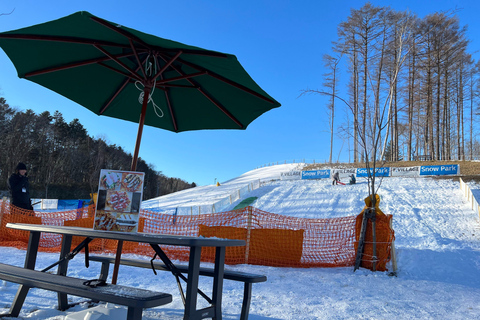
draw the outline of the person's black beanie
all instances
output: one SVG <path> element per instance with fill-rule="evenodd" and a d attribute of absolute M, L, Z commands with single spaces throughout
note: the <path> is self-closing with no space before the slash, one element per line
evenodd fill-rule
<path fill-rule="evenodd" d="M 19 163 L 18 164 L 16 168 L 17 171 L 22 170 L 27 170 L 27 168 L 25 164 L 21 162 Z"/>

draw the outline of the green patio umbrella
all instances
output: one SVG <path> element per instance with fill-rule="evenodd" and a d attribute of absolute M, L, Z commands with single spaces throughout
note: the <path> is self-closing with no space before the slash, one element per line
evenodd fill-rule
<path fill-rule="evenodd" d="M 132 170 L 136 169 L 143 124 L 176 132 L 209 129 L 245 129 L 252 121 L 265 112 L 281 105 L 256 84 L 233 55 L 207 50 L 154 36 L 102 19 L 84 11 L 60 19 L 16 30 L 0 33 L 0 46 L 15 65 L 19 76 L 42 85 L 74 101 L 97 114 L 139 123 L 139 130 L 132 163 Z"/>
<path fill-rule="evenodd" d="M 68 98 L 97 114 L 139 123 L 138 132 L 131 170 L 135 171 L 144 124 L 176 132 L 209 129 L 245 129 L 255 119 L 265 112 L 281 105 L 256 84 L 233 55 L 207 50 L 154 36 L 97 17 L 87 12 L 78 12 L 64 18 L 16 30 L 0 33 L 0 46 L 15 65 L 19 77 L 35 82 Z M 118 268 L 117 261 L 112 282 L 116 283 Z M 118 244 L 117 257 L 119 261 L 122 244 Z"/>

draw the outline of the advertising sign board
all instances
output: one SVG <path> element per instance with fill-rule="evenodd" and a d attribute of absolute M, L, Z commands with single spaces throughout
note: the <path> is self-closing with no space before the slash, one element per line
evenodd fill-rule
<path fill-rule="evenodd" d="M 390 174 L 390 168 L 388 167 L 382 167 L 380 168 L 376 168 L 375 171 L 375 176 L 378 177 L 388 177 Z M 358 168 L 357 171 L 357 177 L 368 177 L 367 170 L 366 168 Z M 370 169 L 370 173 L 373 173 L 373 169 L 371 167 Z"/>
<path fill-rule="evenodd" d="M 288 172 L 282 172 L 281 175 L 281 180 L 292 180 L 301 179 L 301 171 L 290 171 Z"/>
<path fill-rule="evenodd" d="M 452 165 L 447 165 L 427 166 L 421 166 L 420 169 L 420 175 L 455 175 L 459 174 L 459 165 L 457 164 L 450 164 Z"/>
<path fill-rule="evenodd" d="M 405 177 L 414 176 L 418 177 L 420 172 L 420 166 L 415 166 L 413 167 L 394 167 L 390 168 L 390 174 L 392 177 L 397 176 Z"/>
<path fill-rule="evenodd" d="M 326 170 L 316 170 L 306 171 L 302 171 L 302 175 L 301 178 L 304 179 L 315 179 L 330 178 L 330 170 L 328 169 L 324 169 Z"/>
<path fill-rule="evenodd" d="M 94 230 L 105 230 L 127 232 L 138 232 L 139 211 L 143 194 L 144 172 L 139 172 L 123 171 L 102 169 L 100 175 L 94 225 Z"/>
<path fill-rule="evenodd" d="M 341 169 L 332 169 L 331 172 L 332 177 L 334 173 L 338 172 L 340 180 L 348 179 L 352 174 L 355 175 L 356 175 L 357 169 L 353 168 L 345 168 Z"/>

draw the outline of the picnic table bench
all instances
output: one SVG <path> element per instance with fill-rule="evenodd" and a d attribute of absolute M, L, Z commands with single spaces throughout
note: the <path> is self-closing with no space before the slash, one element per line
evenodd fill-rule
<path fill-rule="evenodd" d="M 86 298 L 96 301 L 108 302 L 128 307 L 127 314 L 127 320 L 141 320 L 143 309 L 168 304 L 173 300 L 170 294 L 148 290 L 118 285 L 107 284 L 100 286 L 88 285 L 86 279 L 75 278 L 57 274 L 53 274 L 11 265 L 0 263 L 0 279 L 22 285 L 27 290 L 21 290 L 22 295 L 26 296 L 29 288 L 38 288 Z M 20 309 L 13 304 L 9 314 L 5 314 L 0 316 L 18 317 Z M 60 305 L 59 308 L 64 309 Z"/>
<path fill-rule="evenodd" d="M 229 280 L 243 282 L 244 284 L 244 293 L 240 318 L 240 320 L 247 320 L 248 318 L 250 306 L 252 290 L 252 284 L 255 283 L 265 282 L 268 278 L 264 275 L 254 274 L 229 270 L 224 270 L 223 278 Z M 106 280 L 109 272 L 109 265 L 115 263 L 115 257 L 111 256 L 106 256 L 90 255 L 88 260 L 102 263 L 101 270 L 100 279 Z M 123 265 L 151 269 L 153 264 L 147 260 L 122 258 L 119 263 Z M 214 277 L 214 270 L 210 268 L 201 267 L 198 273 L 202 276 Z M 158 261 L 153 262 L 154 270 L 167 271 L 171 271 L 166 265 Z M 188 266 L 175 264 L 177 270 L 183 273 L 188 273 Z"/>

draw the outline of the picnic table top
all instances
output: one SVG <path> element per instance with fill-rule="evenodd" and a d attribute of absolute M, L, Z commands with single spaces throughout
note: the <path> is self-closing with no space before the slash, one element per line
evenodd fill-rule
<path fill-rule="evenodd" d="M 67 226 L 39 225 L 35 224 L 7 223 L 6 227 L 14 229 L 35 232 L 42 232 L 86 237 L 128 241 L 156 244 L 171 245 L 193 247 L 197 246 L 206 247 L 218 247 L 241 246 L 245 246 L 246 244 L 244 240 L 213 238 L 173 235 L 164 234 L 144 233 L 138 232 L 134 233 L 130 233 L 111 231 L 96 230 L 87 228 Z"/>

